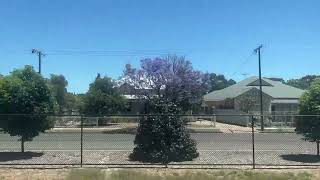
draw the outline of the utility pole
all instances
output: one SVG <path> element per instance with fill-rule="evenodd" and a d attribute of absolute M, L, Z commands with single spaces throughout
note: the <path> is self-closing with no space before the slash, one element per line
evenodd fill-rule
<path fill-rule="evenodd" d="M 259 81 L 260 97 L 260 110 L 261 126 L 261 131 L 264 131 L 264 124 L 263 107 L 263 96 L 262 85 L 261 68 L 261 50 L 263 46 L 261 45 L 255 49 L 254 50 L 255 53 L 258 54 L 259 68 Z"/>
<path fill-rule="evenodd" d="M 36 49 L 32 49 L 32 54 L 37 54 L 38 56 L 38 73 L 41 74 L 41 57 L 46 55 L 43 53 L 42 52 L 42 51 Z"/>

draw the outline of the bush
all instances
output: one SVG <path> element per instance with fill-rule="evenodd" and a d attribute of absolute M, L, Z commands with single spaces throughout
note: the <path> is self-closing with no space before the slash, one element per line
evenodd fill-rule
<path fill-rule="evenodd" d="M 312 142 L 316 142 L 317 146 L 317 153 L 318 157 L 320 154 L 320 150 L 319 146 L 320 142 L 320 115 L 319 117 L 320 111 L 320 81 L 318 80 L 314 82 L 313 82 L 310 88 L 304 93 L 300 99 L 300 104 L 299 106 L 301 115 L 314 115 L 312 116 L 303 116 L 298 119 L 296 123 L 296 132 L 303 135 L 305 140 Z"/>
<path fill-rule="evenodd" d="M 136 145 L 134 149 L 132 154 L 130 154 L 129 158 L 134 161 L 150 162 L 157 163 L 161 163 L 166 164 L 173 161 L 176 162 L 186 161 L 190 161 L 199 156 L 196 146 L 196 142 L 191 139 L 190 135 L 186 129 L 185 124 L 181 118 L 174 114 L 178 114 L 178 107 L 171 103 L 166 106 L 157 105 L 155 112 L 161 112 L 164 114 L 156 115 L 150 115 L 145 118 L 141 119 L 140 123 L 138 127 L 137 134 L 134 143 Z"/>

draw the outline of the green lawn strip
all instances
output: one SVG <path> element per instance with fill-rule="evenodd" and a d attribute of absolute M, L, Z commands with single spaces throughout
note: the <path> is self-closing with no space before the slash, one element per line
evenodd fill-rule
<path fill-rule="evenodd" d="M 304 172 L 295 173 L 289 172 L 268 172 L 264 171 L 260 172 L 259 171 L 233 170 L 223 170 L 219 171 L 215 170 L 186 170 L 182 171 L 176 170 L 147 170 L 149 169 L 141 170 L 110 170 L 108 171 L 96 169 L 84 169 L 80 170 L 72 170 L 68 176 L 66 180 L 79 180 L 77 179 L 86 180 L 149 180 L 312 180 L 312 175 L 308 173 Z"/>

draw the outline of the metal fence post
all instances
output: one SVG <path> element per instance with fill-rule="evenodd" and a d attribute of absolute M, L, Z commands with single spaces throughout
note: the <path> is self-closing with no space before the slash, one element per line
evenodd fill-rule
<path fill-rule="evenodd" d="M 83 116 L 81 116 L 81 133 L 80 131 L 81 135 L 81 139 L 80 142 L 81 140 L 80 145 L 80 165 L 82 168 L 83 162 Z"/>
<path fill-rule="evenodd" d="M 254 170 L 255 168 L 255 144 L 254 129 L 254 119 L 252 114 L 251 116 L 251 122 L 252 136 L 252 164 Z"/>

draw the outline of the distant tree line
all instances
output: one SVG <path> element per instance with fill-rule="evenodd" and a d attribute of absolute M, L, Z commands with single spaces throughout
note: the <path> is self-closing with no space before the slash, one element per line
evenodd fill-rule
<path fill-rule="evenodd" d="M 304 89 L 309 89 L 313 82 L 315 82 L 315 80 L 320 78 L 320 75 L 306 75 L 306 76 L 296 79 L 290 79 L 284 83 L 286 83 L 286 84 L 297 88 Z"/>

